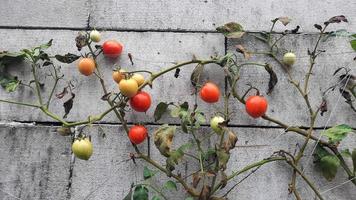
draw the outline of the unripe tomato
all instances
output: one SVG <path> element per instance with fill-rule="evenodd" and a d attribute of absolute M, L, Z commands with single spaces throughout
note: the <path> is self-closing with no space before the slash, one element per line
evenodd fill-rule
<path fill-rule="evenodd" d="M 139 91 L 137 94 L 132 97 L 131 96 L 130 103 L 131 107 L 136 111 L 141 112 L 146 112 L 150 107 L 151 103 L 151 99 L 150 95 L 146 92 L 142 91 Z"/>
<path fill-rule="evenodd" d="M 87 160 L 90 158 L 93 152 L 93 146 L 91 142 L 88 138 L 76 138 L 72 145 L 72 150 L 75 156 L 80 159 Z"/>
<path fill-rule="evenodd" d="M 131 79 L 124 79 L 120 81 L 119 85 L 119 89 L 121 93 L 125 96 L 130 98 L 137 94 L 138 90 L 138 85 L 136 81 L 134 79 L 130 78 Z"/>
<path fill-rule="evenodd" d="M 294 64 L 296 61 L 296 55 L 294 53 L 290 52 L 289 52 L 285 54 L 284 53 L 283 59 L 283 63 L 285 63 L 285 64 L 290 66 Z"/>
<path fill-rule="evenodd" d="M 245 109 L 246 107 L 246 111 L 251 117 L 256 118 L 263 116 L 266 112 L 267 111 L 268 103 L 266 99 L 264 97 L 260 96 L 251 96 L 246 100 Z"/>
<path fill-rule="evenodd" d="M 216 116 L 212 118 L 210 122 L 210 126 L 213 130 L 215 132 L 219 134 L 220 134 L 224 131 L 223 130 L 219 125 L 219 123 L 221 123 L 225 121 L 223 117 L 219 116 Z"/>
<path fill-rule="evenodd" d="M 132 78 L 137 81 L 139 87 L 140 86 L 144 83 L 145 80 L 143 75 L 135 73 L 131 78 Z"/>
<path fill-rule="evenodd" d="M 105 42 L 104 43 L 102 46 L 103 50 L 103 54 L 108 57 L 113 58 L 115 58 L 119 56 L 122 52 L 123 48 L 122 44 L 114 40 L 109 40 Z"/>
<path fill-rule="evenodd" d="M 90 39 L 94 42 L 100 42 L 101 38 L 101 36 L 100 32 L 96 30 L 92 30 L 90 33 Z"/>
<path fill-rule="evenodd" d="M 125 74 L 122 72 L 126 72 L 127 71 L 120 69 L 122 70 L 116 71 L 114 71 L 112 75 L 113 80 L 117 83 L 120 83 L 121 80 L 125 78 Z"/>
<path fill-rule="evenodd" d="M 201 89 L 200 91 L 200 95 L 201 99 L 208 103 L 214 103 L 219 101 L 220 94 L 220 90 L 217 85 L 211 82 L 207 82 Z"/>
<path fill-rule="evenodd" d="M 147 130 L 144 126 L 140 125 L 136 125 L 132 127 L 131 127 L 129 131 L 129 138 L 132 143 L 137 145 L 138 144 L 142 143 L 146 138 L 148 134 L 147 135 Z"/>
<path fill-rule="evenodd" d="M 78 69 L 80 73 L 86 76 L 88 76 L 94 73 L 96 67 L 95 62 L 92 58 L 84 58 L 80 59 L 80 60 L 78 64 Z"/>

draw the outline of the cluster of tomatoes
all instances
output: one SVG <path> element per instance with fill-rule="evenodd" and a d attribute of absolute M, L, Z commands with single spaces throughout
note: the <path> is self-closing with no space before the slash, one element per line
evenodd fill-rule
<path fill-rule="evenodd" d="M 138 73 L 127 72 L 122 69 L 113 71 L 112 77 L 114 82 L 117 84 L 121 94 L 130 99 L 128 100 L 132 109 L 138 112 L 145 112 L 151 107 L 151 97 L 149 93 L 139 90 L 145 84 L 145 80 L 144 76 Z M 256 118 L 263 116 L 267 109 L 268 104 L 266 99 L 261 96 L 250 96 L 246 101 L 245 107 L 247 112 L 251 117 Z M 88 160 L 92 153 L 93 152 L 92 145 L 89 139 L 84 137 L 85 138 L 78 138 L 73 142 L 72 149 L 74 154 L 81 159 Z M 219 101 L 220 97 L 220 90 L 218 86 L 211 82 L 206 82 L 201 88 L 199 93 L 202 100 L 208 103 L 215 103 Z M 104 56 L 111 58 L 117 58 L 123 52 L 123 45 L 115 40 L 108 40 L 103 43 L 102 48 Z M 142 143 L 147 138 L 148 132 L 144 126 L 140 125 L 135 125 L 130 128 L 128 136 L 131 142 L 136 145 Z M 79 59 L 78 68 L 79 72 L 85 76 L 89 76 L 96 72 L 96 63 L 94 59 L 89 57 Z M 223 130 L 220 124 L 224 122 L 224 118 L 220 116 L 216 116 L 211 119 L 210 123 L 211 127 L 216 133 L 221 134 Z M 90 38 L 92 42 L 98 42 L 101 40 L 101 36 L 99 32 L 93 29 L 90 34 Z"/>
<path fill-rule="evenodd" d="M 268 105 L 268 104 L 267 100 L 262 96 L 256 95 L 255 96 L 251 96 L 246 100 L 245 107 L 246 111 L 251 117 L 256 118 L 261 117 L 266 113 Z M 219 87 L 215 84 L 211 82 L 206 82 L 203 86 L 200 91 L 200 96 L 202 100 L 208 103 L 215 103 L 219 101 L 220 95 L 220 91 Z M 210 120 L 210 124 L 211 128 L 217 133 L 220 134 L 224 131 L 220 125 L 220 124 L 224 122 L 226 120 L 221 116 L 215 116 Z"/>

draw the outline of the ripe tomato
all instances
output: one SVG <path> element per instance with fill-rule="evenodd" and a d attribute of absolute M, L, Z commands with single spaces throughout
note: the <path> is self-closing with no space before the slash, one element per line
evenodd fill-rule
<path fill-rule="evenodd" d="M 131 78 L 132 78 L 137 81 L 139 87 L 140 86 L 144 83 L 145 80 L 143 75 L 135 73 Z"/>
<path fill-rule="evenodd" d="M 129 138 L 131 142 L 135 144 L 139 144 L 143 142 L 146 138 L 148 134 L 147 135 L 147 130 L 144 126 L 140 125 L 136 125 L 132 127 L 131 127 L 129 131 Z"/>
<path fill-rule="evenodd" d="M 137 94 L 138 90 L 138 85 L 136 81 L 134 79 L 130 78 L 131 79 L 124 79 L 120 81 L 119 86 L 120 92 L 125 96 L 130 98 Z"/>
<path fill-rule="evenodd" d="M 80 159 L 87 160 L 90 158 L 93 152 L 93 146 L 91 142 L 88 138 L 76 138 L 72 145 L 72 150 L 75 156 Z"/>
<path fill-rule="evenodd" d="M 296 62 L 296 55 L 293 53 L 291 52 L 287 52 L 289 53 L 284 54 L 283 58 L 283 62 L 287 65 L 291 66 L 292 65 Z"/>
<path fill-rule="evenodd" d="M 246 111 L 251 117 L 256 118 L 263 116 L 266 112 L 267 111 L 268 103 L 266 99 L 264 97 L 260 96 L 251 96 L 246 100 L 245 109 L 246 107 Z"/>
<path fill-rule="evenodd" d="M 100 42 L 101 38 L 101 36 L 100 32 L 96 30 L 92 30 L 90 33 L 90 39 L 94 42 Z"/>
<path fill-rule="evenodd" d="M 112 75 L 113 80 L 117 83 L 120 83 L 121 80 L 125 78 L 125 74 L 121 72 L 126 72 L 125 70 L 121 69 L 118 71 L 114 71 Z"/>
<path fill-rule="evenodd" d="M 122 44 L 114 40 L 109 40 L 105 42 L 104 43 L 102 46 L 103 50 L 103 54 L 108 57 L 113 58 L 115 58 L 119 56 L 122 52 L 123 48 Z"/>
<path fill-rule="evenodd" d="M 132 108 L 136 111 L 141 112 L 146 112 L 150 107 L 151 103 L 151 99 L 150 95 L 146 92 L 142 91 L 139 91 L 137 94 L 130 99 L 130 104 Z"/>
<path fill-rule="evenodd" d="M 217 85 L 211 82 L 207 82 L 201 89 L 200 91 L 200 95 L 201 99 L 208 103 L 214 103 L 219 101 L 220 94 L 220 90 Z"/>
<path fill-rule="evenodd" d="M 92 58 L 84 58 L 80 59 L 80 60 L 78 64 L 78 69 L 80 73 L 86 76 L 88 76 L 94 73 L 96 67 L 95 62 Z"/>

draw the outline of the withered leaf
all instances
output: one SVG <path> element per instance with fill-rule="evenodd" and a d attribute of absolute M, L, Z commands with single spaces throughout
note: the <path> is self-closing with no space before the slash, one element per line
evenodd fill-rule
<path fill-rule="evenodd" d="M 269 74 L 270 78 L 269 81 L 267 94 L 270 94 L 273 90 L 278 81 L 277 75 L 276 74 L 273 70 L 271 66 L 268 64 L 265 65 L 265 69 Z"/>
<path fill-rule="evenodd" d="M 179 77 L 180 72 L 180 68 L 177 68 L 175 71 L 174 77 L 177 78 Z"/>
<path fill-rule="evenodd" d="M 104 94 L 101 98 L 101 100 L 105 101 L 109 100 L 110 97 L 112 93 L 110 92 L 106 94 Z"/>
<path fill-rule="evenodd" d="M 192 177 L 193 180 L 192 185 L 194 188 L 198 188 L 197 187 L 201 179 L 201 175 L 200 172 L 196 172 L 198 173 L 194 173 Z"/>
<path fill-rule="evenodd" d="M 322 117 L 324 113 L 328 111 L 328 109 L 327 102 L 325 98 L 324 99 L 323 97 L 322 102 L 320 106 L 320 114 Z"/>
<path fill-rule="evenodd" d="M 243 54 L 245 59 L 250 59 L 251 57 L 251 53 L 246 50 L 242 45 L 236 45 L 236 51 Z"/>
<path fill-rule="evenodd" d="M 322 26 L 318 24 L 314 24 L 314 27 L 319 30 L 322 30 Z"/>
<path fill-rule="evenodd" d="M 204 69 L 204 65 L 200 64 L 198 64 L 194 69 L 191 75 L 191 82 L 194 87 L 195 87 L 199 84 L 200 78 L 202 74 Z"/>
<path fill-rule="evenodd" d="M 75 94 L 73 93 L 71 93 L 71 98 L 69 99 L 65 102 L 64 101 L 63 107 L 64 105 L 65 115 L 64 114 L 63 118 L 66 118 L 73 106 L 73 99 L 75 98 Z"/>
<path fill-rule="evenodd" d="M 348 21 L 344 15 L 338 15 L 340 16 L 335 16 L 329 19 L 329 20 L 323 23 L 326 25 L 332 23 L 348 22 Z"/>
<path fill-rule="evenodd" d="M 239 24 L 234 22 L 230 22 L 222 26 L 216 28 L 217 31 L 222 33 L 228 38 L 241 38 L 244 34 L 245 33 L 242 26 Z"/>
<path fill-rule="evenodd" d="M 63 91 L 60 93 L 55 95 L 58 99 L 62 99 L 68 92 L 67 87 L 63 88 Z"/>
<path fill-rule="evenodd" d="M 225 172 L 223 171 L 221 171 L 221 179 L 220 184 L 221 182 L 221 188 L 224 188 L 227 184 L 227 176 Z"/>
<path fill-rule="evenodd" d="M 217 158 L 218 156 L 219 169 L 222 169 L 223 171 L 226 170 L 226 166 L 228 161 L 230 157 L 230 154 L 229 153 L 224 150 L 226 149 L 218 149 L 216 152 Z"/>
<path fill-rule="evenodd" d="M 170 156 L 170 152 L 173 139 L 176 129 L 176 127 L 174 126 L 169 126 L 168 124 L 164 124 L 154 132 L 154 142 L 156 146 L 160 152 L 163 156 L 168 157 Z"/>
<path fill-rule="evenodd" d="M 62 56 L 63 55 L 55 55 L 55 58 L 60 62 L 69 64 L 75 61 L 81 57 L 79 56 L 74 54 L 68 53 Z"/>
<path fill-rule="evenodd" d="M 209 195 L 211 190 L 210 186 L 206 185 L 204 185 L 199 196 L 199 200 L 209 200 Z"/>
<path fill-rule="evenodd" d="M 286 17 L 279 17 L 278 20 L 285 26 L 289 24 L 291 20 L 290 18 Z"/>

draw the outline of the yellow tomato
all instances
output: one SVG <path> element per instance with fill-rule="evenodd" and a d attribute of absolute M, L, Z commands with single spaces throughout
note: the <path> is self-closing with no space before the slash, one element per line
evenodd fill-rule
<path fill-rule="evenodd" d="M 136 81 L 139 87 L 140 86 L 144 83 L 145 80 L 143 75 L 135 73 L 131 78 L 135 80 L 136 80 Z"/>
<path fill-rule="evenodd" d="M 138 91 L 138 86 L 137 81 L 131 78 L 129 79 L 124 79 L 120 81 L 119 85 L 119 89 L 121 93 L 125 96 L 129 97 L 129 98 L 134 96 Z"/>

